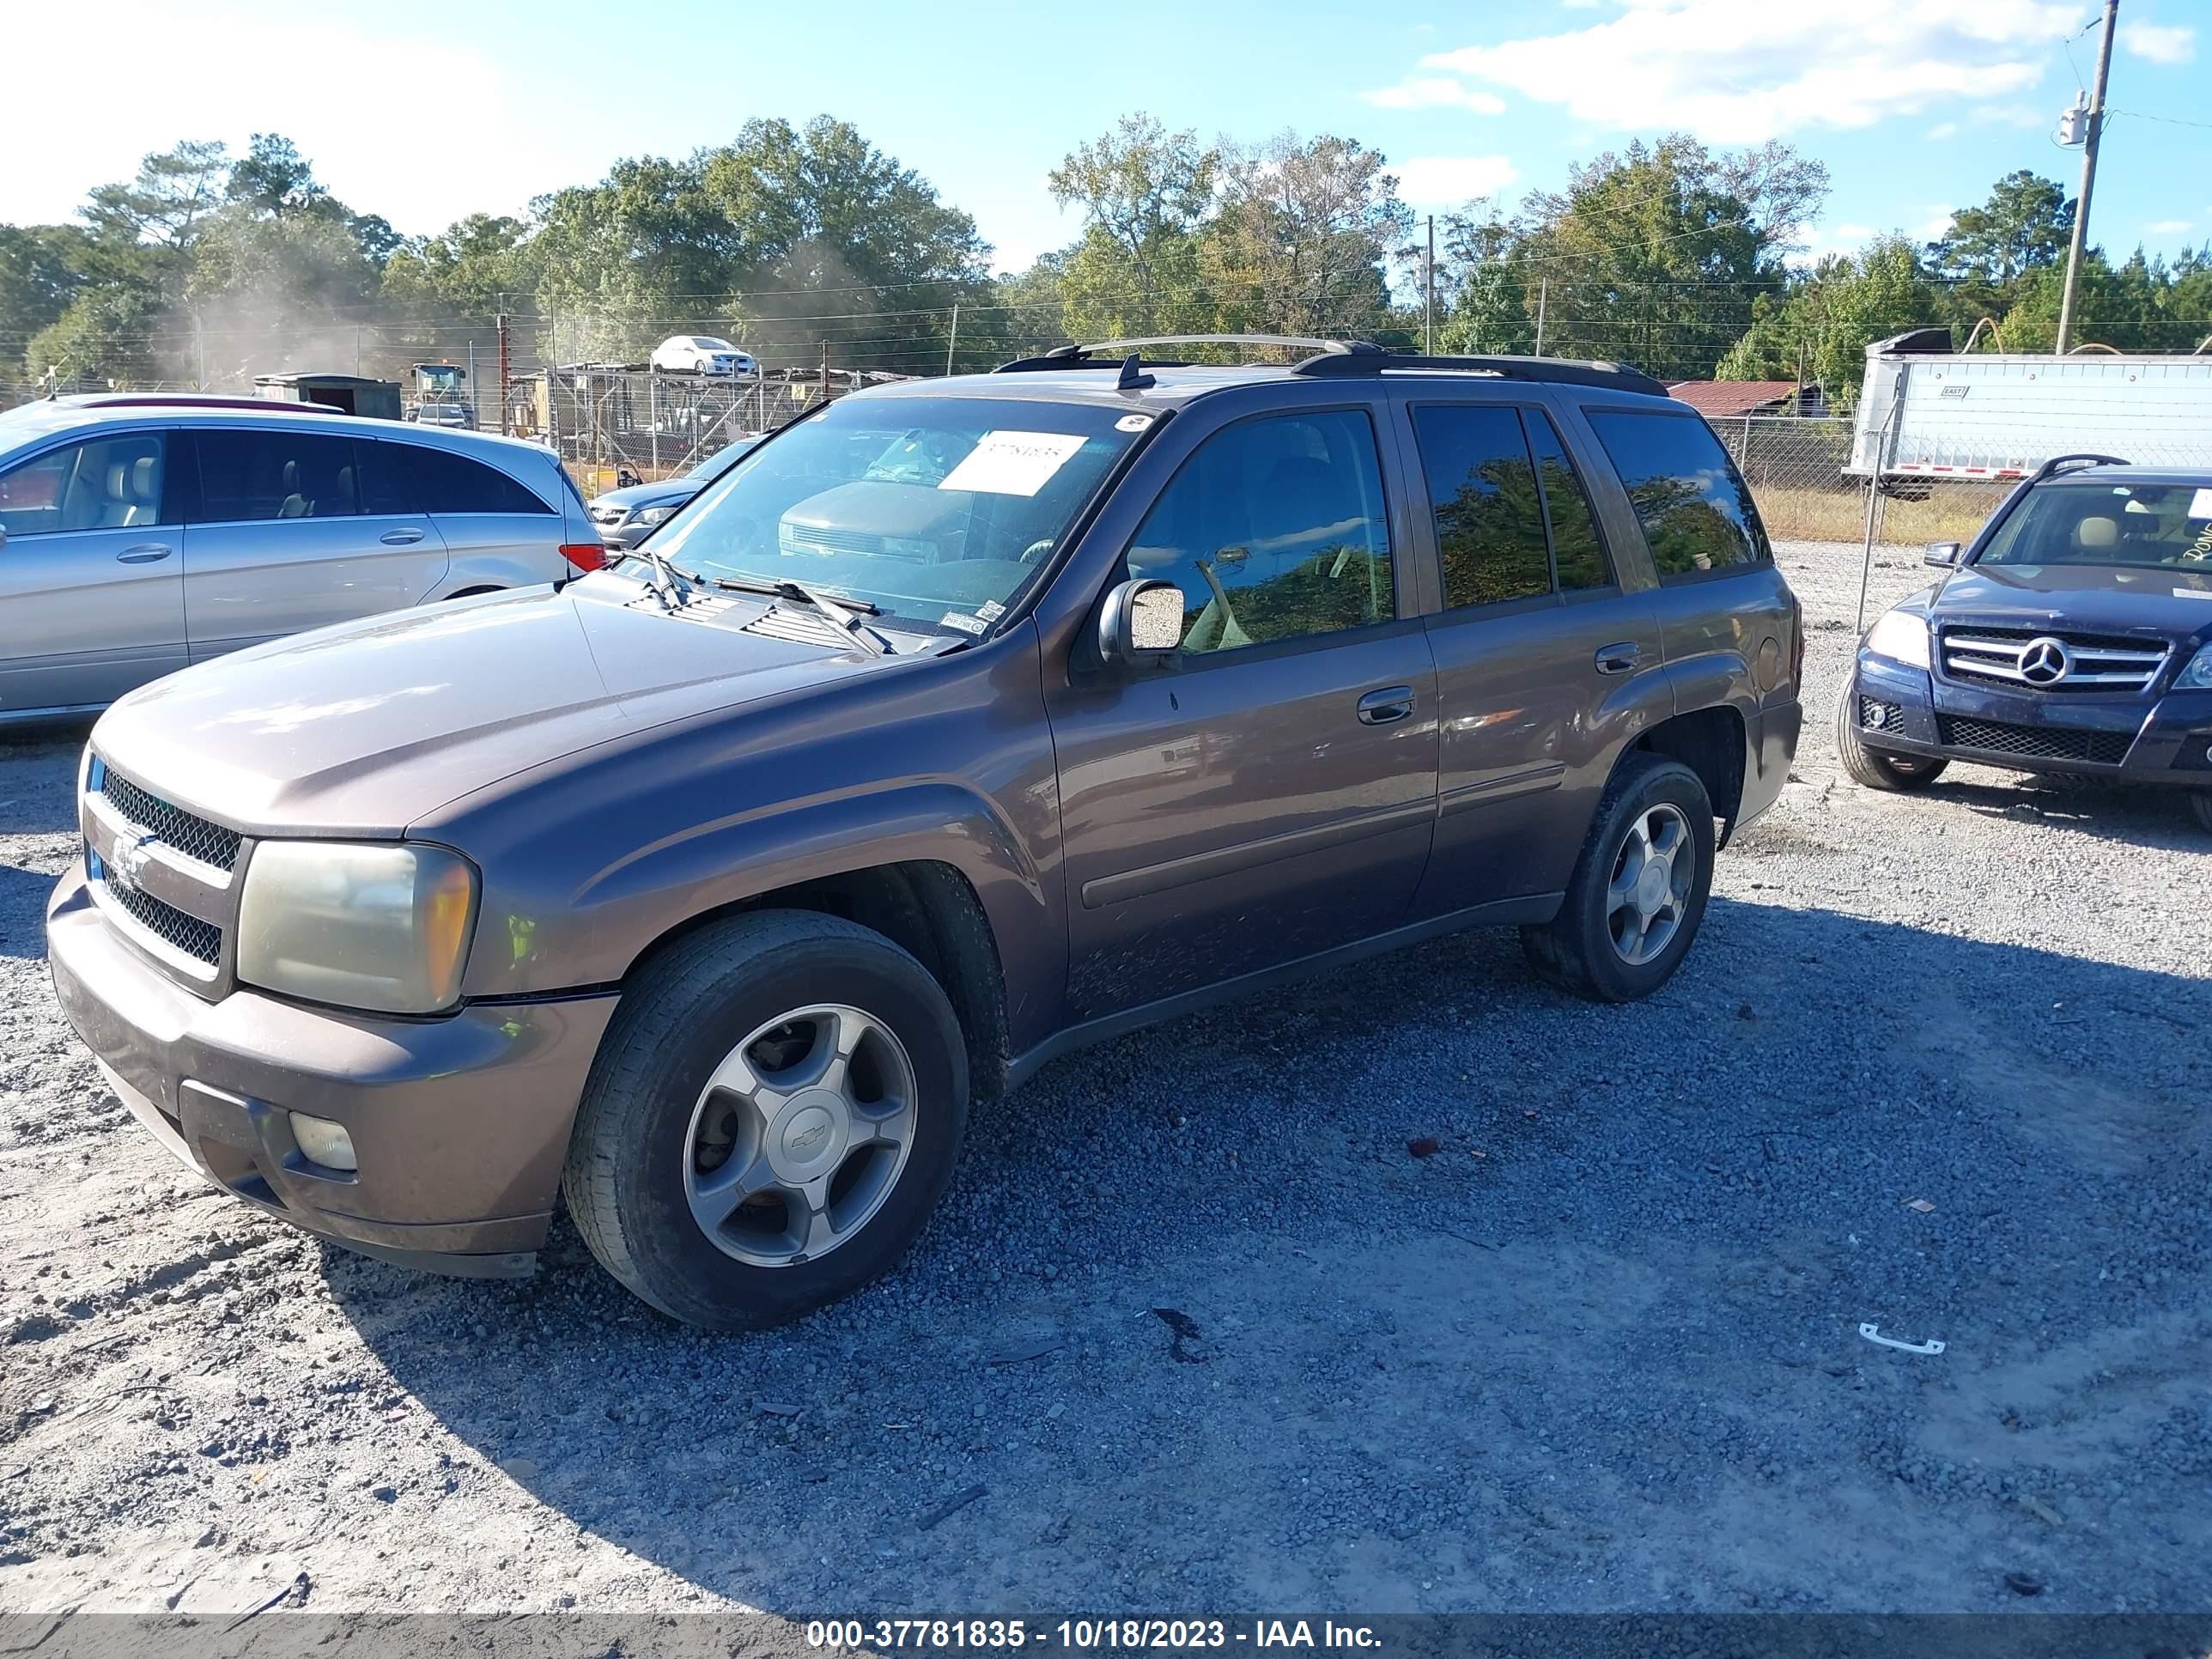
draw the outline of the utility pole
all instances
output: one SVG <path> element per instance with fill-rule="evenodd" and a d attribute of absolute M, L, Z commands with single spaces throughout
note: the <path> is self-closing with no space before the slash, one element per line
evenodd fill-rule
<path fill-rule="evenodd" d="M 495 316 L 500 432 L 506 435 L 510 430 L 508 386 L 511 364 L 509 331 L 507 315 L 502 309 Z"/>
<path fill-rule="evenodd" d="M 2098 155 L 2106 86 L 2116 27 L 2118 0 L 2105 0 L 2100 52 L 2086 125 L 2083 162 L 2056 340 L 2056 354 L 2063 357 L 2069 349 L 2079 268 L 2087 244 L 2087 234 Z"/>
<path fill-rule="evenodd" d="M 960 304 L 957 301 L 952 307 L 947 352 L 945 374 L 951 377 L 954 369 L 954 352 L 957 343 Z"/>
<path fill-rule="evenodd" d="M 1426 252 L 1425 269 L 1424 307 L 1425 353 L 1432 356 L 1435 353 L 1433 316 L 1435 286 L 1435 248 L 1434 220 L 1431 214 L 1426 220 Z"/>
<path fill-rule="evenodd" d="M 1548 295 L 1548 277 L 1540 277 L 1540 292 L 1534 355 L 1540 358 L 1543 356 Z"/>
<path fill-rule="evenodd" d="M 826 338 L 821 343 L 821 400 L 825 405 L 830 398 L 830 344 Z"/>

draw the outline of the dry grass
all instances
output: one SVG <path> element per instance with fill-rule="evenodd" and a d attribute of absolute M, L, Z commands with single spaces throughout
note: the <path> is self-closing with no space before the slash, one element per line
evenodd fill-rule
<path fill-rule="evenodd" d="M 1887 544 L 1910 544 L 1937 540 L 1970 540 L 2003 495 L 2003 489 L 1974 485 L 1939 485 L 1927 501 L 1890 499 L 1882 503 L 1877 539 Z M 1771 487 L 1753 490 L 1769 534 L 1778 539 L 1860 541 L 1864 535 L 1866 497 L 1863 488 L 1849 491 Z"/>

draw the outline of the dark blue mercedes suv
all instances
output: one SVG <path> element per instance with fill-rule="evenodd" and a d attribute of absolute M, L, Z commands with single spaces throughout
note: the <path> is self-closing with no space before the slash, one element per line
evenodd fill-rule
<path fill-rule="evenodd" d="M 1837 713 L 1837 743 L 1846 772 L 1862 785 L 1892 792 L 1926 787 L 1954 759 L 2026 771 L 2099 775 L 2187 790 L 2199 823 L 2212 830 L 2212 471 L 2141 468 L 2105 456 L 2055 458 L 2017 489 L 1969 545 L 1933 544 L 1926 558 L 1948 574 L 1881 616 L 1862 640 Z"/>

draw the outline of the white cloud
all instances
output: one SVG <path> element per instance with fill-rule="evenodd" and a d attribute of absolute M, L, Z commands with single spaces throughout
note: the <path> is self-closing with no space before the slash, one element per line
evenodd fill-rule
<path fill-rule="evenodd" d="M 2168 219 L 2148 222 L 2143 226 L 2144 233 L 2154 235 L 2169 235 L 2185 234 L 2192 228 L 2192 221 L 2185 219 Z"/>
<path fill-rule="evenodd" d="M 2133 55 L 2158 64 L 2179 64 L 2193 60 L 2196 33 L 2190 26 L 2162 26 L 2131 21 L 2120 24 L 2118 44 Z"/>
<path fill-rule="evenodd" d="M 1624 0 L 1620 14 L 1588 27 L 1431 54 L 1419 68 L 1490 84 L 1565 110 L 1575 118 L 1620 131 L 1685 128 L 1717 143 L 1754 143 L 1811 127 L 1858 128 L 1963 99 L 2002 99 L 2035 87 L 2045 70 L 2048 42 L 2079 26 L 2074 6 L 2040 0 Z"/>
<path fill-rule="evenodd" d="M 2046 111 L 2021 106 L 1981 106 L 1970 112 L 1972 124 L 1984 125 L 2002 125 L 2023 130 L 2045 129 L 2056 126 L 2057 109 Z"/>
<path fill-rule="evenodd" d="M 98 69 L 100 119 L 86 121 L 83 87 L 66 74 L 11 76 L 7 128 L 18 135 L 70 133 L 67 167 L 16 167 L 0 184 L 0 220 L 62 219 L 75 210 L 89 183 L 131 176 L 143 154 L 167 149 L 182 137 L 222 139 L 243 151 L 250 129 L 293 137 L 331 191 L 360 210 L 392 213 L 403 231 L 434 231 L 471 210 L 520 212 L 533 194 L 600 173 L 613 148 L 592 143 L 588 122 L 544 119 L 545 88 L 526 85 L 497 57 L 452 40 L 410 33 L 397 20 L 362 13 L 362 21 L 276 0 L 238 0 L 183 9 L 164 0 L 106 0 L 100 26 L 135 49 L 109 55 Z M 8 15 L 11 62 L 69 63 L 82 52 L 85 16 L 66 7 L 29 7 Z M 332 95 L 338 83 L 395 100 L 410 115 L 364 119 L 359 97 Z M 409 93 L 428 83 L 441 88 L 437 107 L 466 113 L 461 124 L 418 118 L 425 105 Z M 220 95 L 192 96 L 188 88 L 219 89 Z"/>
<path fill-rule="evenodd" d="M 1410 204 L 1425 206 L 1455 206 L 1470 200 L 1492 195 L 1510 185 L 1519 175 L 1513 163 L 1505 155 L 1415 156 L 1391 168 L 1400 180 L 1401 195 Z"/>
<path fill-rule="evenodd" d="M 1468 87 L 1451 78 L 1416 76 L 1394 86 L 1362 94 L 1364 100 L 1378 107 L 1391 109 L 1413 109 L 1436 107 L 1460 107 L 1478 114 L 1496 115 L 1504 112 L 1505 102 L 1494 94 Z"/>
<path fill-rule="evenodd" d="M 1939 141 L 1949 139 L 1957 134 L 1959 128 L 1957 122 L 1944 121 L 1929 129 L 1925 136 L 1929 141 Z"/>

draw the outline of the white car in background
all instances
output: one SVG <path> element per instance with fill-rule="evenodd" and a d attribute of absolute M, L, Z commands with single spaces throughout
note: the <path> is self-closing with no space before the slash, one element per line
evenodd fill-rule
<path fill-rule="evenodd" d="M 650 354 L 650 368 L 656 372 L 727 377 L 755 377 L 759 373 L 756 358 L 720 337 L 701 336 L 674 336 L 665 340 Z"/>

